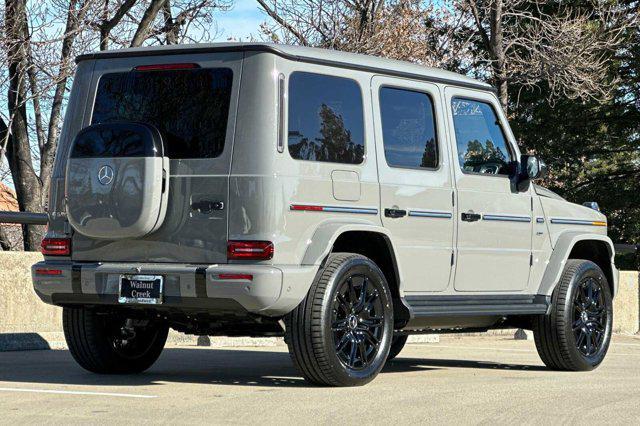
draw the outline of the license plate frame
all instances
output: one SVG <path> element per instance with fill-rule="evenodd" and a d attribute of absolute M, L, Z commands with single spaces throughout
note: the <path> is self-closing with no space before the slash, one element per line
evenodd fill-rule
<path fill-rule="evenodd" d="M 161 275 L 139 274 L 121 274 L 119 282 L 118 300 L 120 304 L 131 304 L 158 305 L 163 303 L 164 277 Z"/>

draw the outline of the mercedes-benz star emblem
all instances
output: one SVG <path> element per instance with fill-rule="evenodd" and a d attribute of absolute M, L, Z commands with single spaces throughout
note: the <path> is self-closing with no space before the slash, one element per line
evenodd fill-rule
<path fill-rule="evenodd" d="M 114 179 L 115 173 L 114 169 L 108 165 L 104 165 L 99 169 L 98 174 L 98 181 L 103 185 L 108 185 L 112 183 Z"/>

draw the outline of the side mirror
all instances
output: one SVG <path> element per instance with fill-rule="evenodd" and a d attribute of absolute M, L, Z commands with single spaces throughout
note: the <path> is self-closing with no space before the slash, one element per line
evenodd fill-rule
<path fill-rule="evenodd" d="M 536 156 L 530 155 L 522 155 L 519 165 L 519 172 L 517 175 L 517 182 L 518 190 L 524 191 L 528 188 L 530 181 L 540 179 L 546 176 L 547 170 L 546 164 Z"/>

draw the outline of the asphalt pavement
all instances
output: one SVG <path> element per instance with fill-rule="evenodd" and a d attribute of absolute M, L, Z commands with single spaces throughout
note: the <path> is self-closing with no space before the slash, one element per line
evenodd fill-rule
<path fill-rule="evenodd" d="M 388 364 L 375 381 L 360 388 L 321 388 L 308 385 L 294 370 L 285 347 L 229 348 L 168 347 L 154 367 L 144 374 L 133 376 L 97 376 L 80 369 L 65 350 L 0 353 L 0 424 L 140 424 L 144 423 L 163 424 L 423 424 L 640 424 L 640 338 L 616 336 L 607 358 L 599 369 L 588 373 L 568 373 L 548 371 L 538 358 L 533 342 L 494 337 L 442 337 L 439 344 L 408 345 L 396 361 Z"/>

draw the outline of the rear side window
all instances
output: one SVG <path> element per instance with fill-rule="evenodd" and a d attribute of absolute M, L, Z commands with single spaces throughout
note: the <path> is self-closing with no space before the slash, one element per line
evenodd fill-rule
<path fill-rule="evenodd" d="M 393 167 L 418 168 L 438 168 L 438 162 L 436 136 L 433 105 L 429 95 L 419 92 L 387 87 L 382 87 L 380 91 L 379 98 L 384 150 L 387 163 Z"/>
<path fill-rule="evenodd" d="M 359 164 L 363 162 L 365 150 L 362 95 L 358 84 L 350 79 L 303 72 L 291 73 L 289 85 L 288 132 L 288 144 L 290 155 L 295 159 L 338 163 Z"/>
<path fill-rule="evenodd" d="M 153 125 L 159 130 L 163 139 L 166 155 L 173 159 L 216 158 L 223 152 L 226 135 L 233 75 L 231 70 L 226 68 L 207 69 L 136 71 L 124 73 L 103 74 L 99 82 L 94 108 L 92 123 L 105 123 L 121 121 L 134 121 Z"/>
<path fill-rule="evenodd" d="M 487 103 L 468 99 L 454 98 L 452 102 L 452 107 L 459 164 L 464 172 L 500 175 L 509 175 L 509 163 L 514 159 L 493 107 Z"/>

